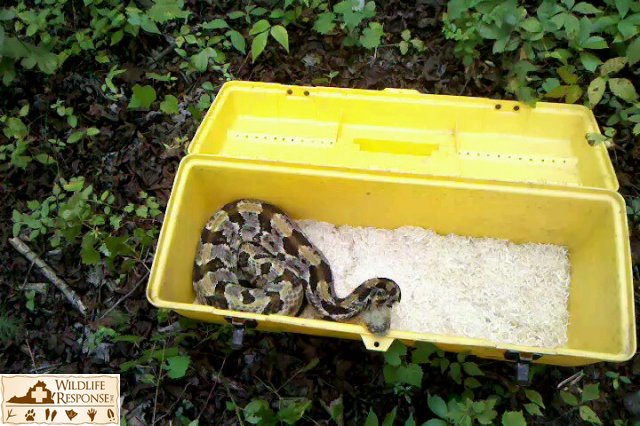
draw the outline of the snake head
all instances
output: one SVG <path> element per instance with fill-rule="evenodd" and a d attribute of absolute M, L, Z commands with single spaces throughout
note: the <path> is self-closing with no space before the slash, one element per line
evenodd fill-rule
<path fill-rule="evenodd" d="M 387 333 L 390 329 L 391 317 L 391 307 L 400 301 L 401 295 L 400 289 L 397 283 L 392 280 L 385 278 L 374 278 L 375 284 L 371 289 L 369 297 L 369 307 L 363 313 L 362 318 L 368 329 L 372 333 L 379 336 Z"/>

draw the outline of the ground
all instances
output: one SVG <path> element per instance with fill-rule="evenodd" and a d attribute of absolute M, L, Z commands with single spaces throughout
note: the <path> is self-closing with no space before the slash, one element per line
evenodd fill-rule
<path fill-rule="evenodd" d="M 455 354 L 433 355 L 430 362 L 420 363 L 424 373 L 421 384 L 387 385 L 383 371 L 385 364 L 397 362 L 365 349 L 362 342 L 279 333 L 249 332 L 242 352 L 229 349 L 230 328 L 188 321 L 172 313 L 157 310 L 146 301 L 145 288 L 154 252 L 156 233 L 148 247 L 136 254 L 134 266 L 119 280 L 104 262 L 88 265 L 80 261 L 80 244 L 52 250 L 47 239 L 36 239 L 28 244 L 79 294 L 90 312 L 83 318 L 46 279 L 7 243 L 12 233 L 12 210 L 27 211 L 27 201 L 48 198 L 57 179 L 84 175 L 99 195 L 106 190 L 115 195 L 114 206 L 141 205 L 141 190 L 156 199 L 163 213 L 179 162 L 201 119 L 187 112 L 176 115 L 129 110 L 126 99 L 109 99 L 102 88 L 111 64 L 100 65 L 77 56 L 69 58 L 60 70 L 49 76 L 25 69 L 11 85 L 0 89 L 0 110 L 11 111 L 30 104 L 28 117 L 34 146 L 43 145 L 50 138 L 68 134 L 57 118 L 48 124 L 51 107 L 59 98 L 76 113 L 83 126 L 99 128 L 98 136 L 56 151 L 56 167 L 46 167 L 34 161 L 24 168 L 0 164 L 0 311 L 5 322 L 19 325 L 17 332 L 7 332 L 6 347 L 0 358 L 1 373 L 33 372 L 82 373 L 117 372 L 122 373 L 122 417 L 127 424 L 186 424 L 199 418 L 200 424 L 270 423 L 259 401 L 264 400 L 274 412 L 287 407 L 305 412 L 298 424 L 333 424 L 332 418 L 343 418 L 344 424 L 364 424 L 371 408 L 381 419 L 395 408 L 399 425 L 412 415 L 418 424 L 436 417 L 429 396 L 438 395 L 447 401 L 462 394 L 480 403 L 498 394 L 497 412 L 519 411 L 533 399 L 514 383 L 513 364 L 474 358 L 483 376 L 472 373 L 472 367 L 448 369 L 457 359 Z M 445 2 L 425 1 L 410 5 L 397 1 L 380 3 L 377 15 L 388 33 L 399 33 L 407 27 L 425 43 L 426 51 L 401 55 L 396 45 L 381 44 L 374 52 L 343 45 L 341 36 L 326 36 L 289 25 L 290 54 L 271 43 L 257 62 L 235 50 L 227 52 L 228 76 L 219 72 L 185 73 L 179 67 L 181 61 L 162 39 L 144 33 L 112 48 L 112 58 L 125 72 L 117 77 L 118 85 L 144 84 L 145 72 L 172 73 L 178 80 L 157 86 L 159 92 L 176 95 L 184 105 L 197 103 L 203 94 L 202 83 L 210 81 L 215 92 L 229 75 L 234 79 L 311 85 L 326 77 L 322 84 L 365 89 L 410 88 L 427 93 L 506 98 L 504 72 L 482 60 L 467 68 L 453 54 L 454 42 L 444 38 L 439 18 Z M 639 356 L 623 364 L 598 364 L 582 368 L 535 367 L 530 389 L 538 391 L 545 403 L 544 416 L 527 415 L 528 424 L 584 424 L 580 403 L 571 404 L 557 387 L 564 380 L 581 371 L 580 381 L 565 390 L 580 397 L 587 384 L 599 384 L 599 395 L 588 403 L 605 425 L 622 418 L 631 423 L 634 404 L 630 398 L 640 387 L 640 360 Z M 636 197 L 640 191 L 639 152 L 631 137 L 609 150 L 625 197 Z M 124 223 L 122 232 L 133 233 L 135 228 L 156 232 L 163 218 L 149 215 Z M 232 3 L 208 5 L 187 4 L 205 20 L 227 12 Z M 639 279 L 640 232 L 631 225 L 635 286 Z M 614 387 L 616 374 L 632 382 Z M 606 121 L 606 111 L 595 111 L 599 121 Z M 415 366 L 418 361 L 403 358 L 402 365 Z M 454 376 L 479 379 L 458 383 Z M 342 404 L 343 416 L 333 410 Z"/>

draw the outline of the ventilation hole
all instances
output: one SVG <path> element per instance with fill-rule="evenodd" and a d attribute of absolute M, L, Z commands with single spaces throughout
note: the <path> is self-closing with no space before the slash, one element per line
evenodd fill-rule
<path fill-rule="evenodd" d="M 515 111 L 519 111 L 520 107 L 517 105 L 513 107 L 514 112 Z"/>
<path fill-rule="evenodd" d="M 309 91 L 304 91 L 304 95 L 307 96 L 309 96 L 310 92 L 309 94 Z"/>
<path fill-rule="evenodd" d="M 519 157 L 518 160 L 521 161 L 524 159 L 521 157 Z"/>
<path fill-rule="evenodd" d="M 529 161 L 531 162 L 534 160 L 531 158 L 529 158 Z"/>
<path fill-rule="evenodd" d="M 497 158 L 501 158 L 501 155 L 499 154 L 497 154 Z"/>
<path fill-rule="evenodd" d="M 542 160 L 540 161 L 544 163 L 546 161 L 544 159 L 540 159 Z"/>
<path fill-rule="evenodd" d="M 501 104 L 496 104 L 495 107 L 496 110 L 500 110 L 502 106 Z"/>
<path fill-rule="evenodd" d="M 292 89 L 288 89 L 287 92 L 288 96 L 289 95 L 293 94 L 293 90 Z"/>
<path fill-rule="evenodd" d="M 380 343 L 376 341 L 375 343 L 374 341 L 374 347 L 379 347 L 380 345 Z"/>
<path fill-rule="evenodd" d="M 291 138 L 290 141 L 293 142 L 294 142 L 294 138 Z"/>
<path fill-rule="evenodd" d="M 566 163 L 568 161 L 564 160 L 563 159 L 563 163 Z"/>
<path fill-rule="evenodd" d="M 555 163 L 557 161 L 554 159 L 552 159 L 552 163 Z"/>

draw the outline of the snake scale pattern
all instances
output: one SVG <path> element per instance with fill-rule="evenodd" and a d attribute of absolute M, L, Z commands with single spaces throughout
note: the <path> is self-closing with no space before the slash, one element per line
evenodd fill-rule
<path fill-rule="evenodd" d="M 391 307 L 400 300 L 401 294 L 398 284 L 388 278 L 372 278 L 362 283 L 348 296 L 340 298 L 335 294 L 331 269 L 324 255 L 309 241 L 295 222 L 276 206 L 257 200 L 243 199 L 227 204 L 213 215 L 203 229 L 198 245 L 193 273 L 193 284 L 196 295 L 196 302 L 224 309 L 265 314 L 298 315 L 307 301 L 323 319 L 342 321 L 359 316 L 370 331 L 378 335 L 385 334 L 390 329 Z"/>

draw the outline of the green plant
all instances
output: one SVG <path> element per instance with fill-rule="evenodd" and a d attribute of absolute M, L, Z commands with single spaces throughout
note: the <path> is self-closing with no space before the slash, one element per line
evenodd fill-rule
<path fill-rule="evenodd" d="M 321 34 L 329 34 L 334 32 L 338 28 L 345 33 L 345 37 L 342 43 L 346 46 L 361 46 L 367 49 L 373 49 L 379 46 L 384 33 L 382 25 L 377 22 L 368 22 L 368 20 L 374 17 L 376 13 L 376 4 L 372 1 L 367 2 L 356 0 L 345 0 L 335 4 L 330 11 L 326 4 L 321 4 L 323 12 L 318 15 L 313 27 L 315 31 Z"/>
<path fill-rule="evenodd" d="M 564 403 L 578 410 L 580 418 L 588 423 L 601 425 L 602 423 L 597 415 L 587 403 L 600 398 L 599 383 L 591 384 L 585 385 L 581 392 L 580 400 L 571 392 L 563 390 L 560 393 L 560 397 Z"/>
<path fill-rule="evenodd" d="M 402 55 L 406 55 L 409 51 L 411 49 L 415 50 L 417 53 L 421 53 L 425 51 L 425 47 L 423 41 L 416 37 L 412 37 L 410 29 L 405 29 L 401 34 L 401 40 L 398 45 L 400 51 Z"/>
<path fill-rule="evenodd" d="M 102 260 L 110 270 L 125 273 L 137 262 L 142 261 L 143 253 L 154 241 L 158 233 L 157 225 L 153 224 L 147 229 L 136 227 L 131 234 L 125 227 L 123 222 L 139 219 L 153 219 L 160 215 L 159 205 L 155 199 L 142 192 L 139 197 L 144 201 L 139 205 L 128 204 L 121 211 L 115 205 L 115 196 L 106 190 L 100 195 L 95 194 L 92 185 L 86 185 L 84 177 L 77 177 L 68 181 L 61 179 L 60 183 L 54 184 L 52 194 L 42 201 L 33 200 L 27 203 L 29 213 L 22 213 L 17 210 L 13 210 L 13 233 L 16 237 L 24 230 L 30 240 L 46 237 L 51 248 L 80 246 L 80 254 L 82 262 L 87 265 L 96 265 Z"/>
<path fill-rule="evenodd" d="M 307 409 L 311 406 L 312 402 L 305 398 L 288 398 L 286 399 L 280 399 L 278 403 L 277 411 L 273 410 L 268 401 L 261 399 L 256 399 L 247 404 L 242 410 L 243 416 L 245 421 L 251 424 L 263 426 L 271 426 L 282 422 L 290 425 L 294 424 L 301 419 Z"/>
<path fill-rule="evenodd" d="M 606 124 L 610 126 L 618 123 L 632 127 L 633 134 L 640 135 L 640 115 L 639 98 L 633 82 L 631 67 L 640 61 L 640 4 L 629 0 L 608 0 L 598 4 L 568 0 L 543 0 L 535 9 L 526 7 L 515 0 L 502 1 L 490 0 L 451 0 L 443 17 L 445 37 L 456 41 L 455 52 L 468 67 L 480 57 L 480 53 L 486 44 L 491 44 L 491 51 L 508 71 L 508 83 L 506 89 L 524 102 L 533 103 L 540 98 L 561 99 L 568 103 L 583 102 L 589 106 L 604 105 L 613 110 Z"/>
<path fill-rule="evenodd" d="M 630 378 L 629 377 L 620 375 L 620 373 L 613 371 L 609 371 L 605 373 L 606 377 L 607 377 L 612 380 L 612 385 L 614 389 L 614 390 L 618 390 L 620 388 L 621 384 L 621 383 L 625 385 L 629 385 L 632 383 Z"/>
<path fill-rule="evenodd" d="M 640 222 L 640 197 L 636 197 L 629 200 L 626 209 L 627 214 L 630 220 L 636 223 Z"/>

